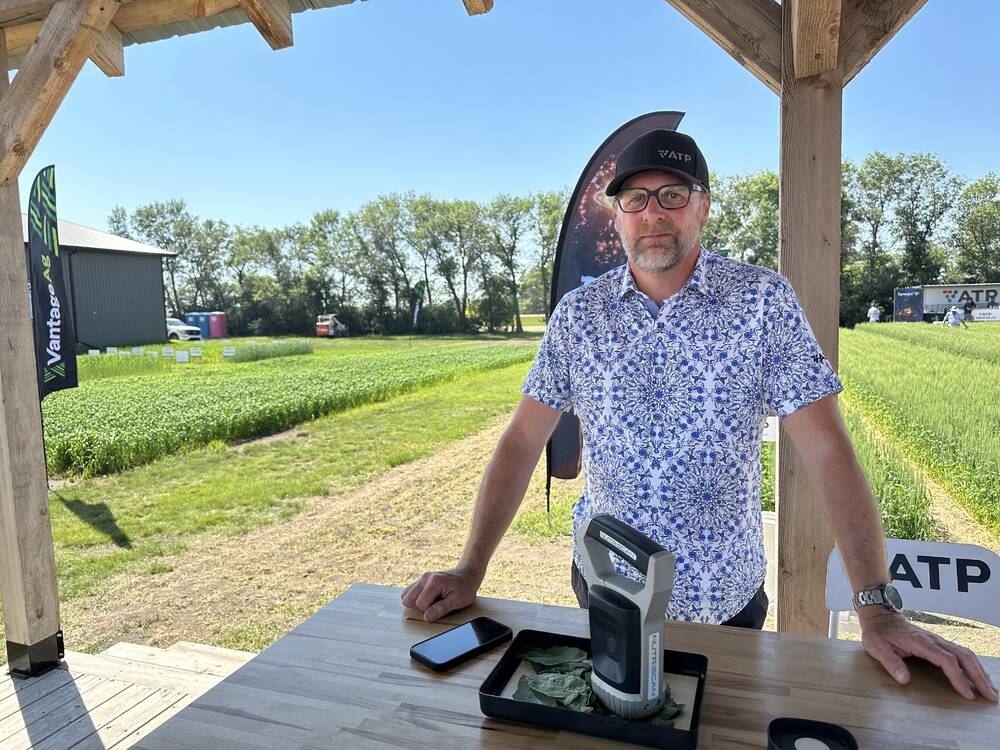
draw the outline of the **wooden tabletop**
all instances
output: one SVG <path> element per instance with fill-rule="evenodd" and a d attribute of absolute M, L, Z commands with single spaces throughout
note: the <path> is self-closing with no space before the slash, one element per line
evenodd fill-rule
<path fill-rule="evenodd" d="M 484 717 L 479 708 L 477 689 L 504 651 L 503 646 L 443 674 L 434 673 L 409 659 L 410 645 L 475 616 L 488 615 L 518 630 L 528 628 L 588 636 L 587 612 L 578 609 L 480 597 L 473 606 L 434 624 L 404 619 L 397 588 L 357 584 L 135 745 L 146 750 L 279 748 L 283 750 L 390 748 L 622 748 L 635 746 L 580 735 L 508 723 Z M 970 703 L 954 693 L 944 676 L 929 667 L 911 664 L 913 679 L 901 688 L 854 642 L 667 621 L 664 647 L 707 655 L 709 667 L 697 747 L 730 750 L 766 747 L 766 727 L 774 717 L 790 716 L 834 722 L 851 729 L 863 750 L 888 748 L 973 750 L 1000 747 L 1000 708 L 980 698 Z M 1000 658 L 982 659 L 994 682 L 1000 685 Z"/>

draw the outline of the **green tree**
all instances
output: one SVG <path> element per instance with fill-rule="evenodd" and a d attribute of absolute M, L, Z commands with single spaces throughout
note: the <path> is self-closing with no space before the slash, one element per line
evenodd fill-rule
<path fill-rule="evenodd" d="M 1000 179 L 991 171 L 984 176 L 970 183 L 961 194 L 957 206 L 955 228 L 951 237 L 957 251 L 956 268 L 959 281 L 976 283 L 1000 281 Z"/>
<path fill-rule="evenodd" d="M 549 312 L 550 274 L 553 265 L 559 237 L 570 196 L 568 189 L 538 193 L 531 196 L 531 220 L 537 245 L 532 264 L 537 270 L 541 304 L 534 303 L 530 309 L 542 311 L 547 321 Z"/>
<path fill-rule="evenodd" d="M 901 267 L 905 277 L 914 285 L 937 283 L 945 260 L 940 252 L 934 252 L 933 239 L 936 232 L 942 227 L 949 212 L 962 191 L 962 182 L 934 155 L 927 152 L 901 157 L 904 167 L 899 179 L 895 226 L 902 242 Z"/>
<path fill-rule="evenodd" d="M 412 263 L 407 249 L 403 200 L 396 194 L 388 194 L 365 204 L 357 211 L 355 237 L 363 237 L 365 260 L 377 264 L 379 271 L 391 286 L 393 298 L 393 309 L 396 314 L 405 314 L 404 306 L 408 303 L 411 290 Z"/>
<path fill-rule="evenodd" d="M 436 248 L 435 270 L 442 277 L 454 303 L 460 327 L 463 331 L 469 327 L 468 314 L 470 293 L 469 286 L 470 280 L 491 240 L 490 230 L 484 220 L 482 207 L 477 202 L 457 200 L 440 204 L 441 216 L 441 244 Z"/>
<path fill-rule="evenodd" d="M 428 306 L 433 305 L 433 292 L 430 273 L 443 243 L 445 202 L 436 200 L 427 195 L 416 196 L 408 193 L 403 200 L 404 211 L 403 230 L 409 244 L 420 260 L 421 268 Z"/>
<path fill-rule="evenodd" d="M 523 248 L 530 226 L 532 203 L 530 198 L 514 197 L 502 194 L 493 199 L 486 209 L 486 216 L 492 235 L 489 251 L 498 261 L 507 280 L 517 333 L 523 332 L 518 295 L 521 272 Z M 484 277 L 484 284 L 489 278 Z"/>
<path fill-rule="evenodd" d="M 715 251 L 734 258 L 777 270 L 779 214 L 778 196 L 779 188 L 777 174 L 771 170 L 757 173 L 726 178 L 715 178 L 715 188 L 712 194 L 713 206 L 709 222 L 702 234 L 704 244 Z"/>
<path fill-rule="evenodd" d="M 190 300 L 193 307 L 205 310 L 224 308 L 226 300 L 224 280 L 226 261 L 233 235 L 233 229 L 225 222 L 209 219 L 195 224 L 187 259 L 188 272 L 187 286 L 190 290 Z"/>
<path fill-rule="evenodd" d="M 865 308 L 873 299 L 885 306 L 891 305 L 891 290 L 898 280 L 898 268 L 891 253 L 891 228 L 893 207 L 899 195 L 902 176 L 906 169 L 906 160 L 903 156 L 891 157 L 881 152 L 875 152 L 864 159 L 857 171 L 856 187 L 853 196 L 853 214 L 858 224 L 858 266 L 852 273 L 854 292 L 852 299 L 863 300 Z M 844 311 L 854 323 L 858 313 L 849 304 Z"/>

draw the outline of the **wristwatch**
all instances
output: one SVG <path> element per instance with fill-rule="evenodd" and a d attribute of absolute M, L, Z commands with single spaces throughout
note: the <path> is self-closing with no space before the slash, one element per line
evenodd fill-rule
<path fill-rule="evenodd" d="M 886 583 L 879 586 L 862 590 L 854 594 L 852 601 L 855 609 L 865 606 L 876 605 L 881 606 L 893 612 L 900 612 L 902 608 L 902 602 L 901 597 L 896 588 L 890 583 Z"/>

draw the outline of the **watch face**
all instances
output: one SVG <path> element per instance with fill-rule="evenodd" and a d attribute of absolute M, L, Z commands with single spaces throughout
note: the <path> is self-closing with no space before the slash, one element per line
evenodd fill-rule
<path fill-rule="evenodd" d="M 887 584 L 884 589 L 886 599 L 892 607 L 896 610 L 902 609 L 902 600 L 900 595 L 893 585 Z"/>

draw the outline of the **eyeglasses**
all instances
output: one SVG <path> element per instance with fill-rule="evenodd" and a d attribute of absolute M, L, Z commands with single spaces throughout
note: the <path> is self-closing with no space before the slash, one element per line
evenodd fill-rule
<path fill-rule="evenodd" d="M 688 205 L 692 192 L 706 192 L 705 188 L 698 184 L 674 184 L 662 186 L 655 190 L 638 187 L 620 190 L 615 198 L 621 210 L 627 213 L 635 213 L 643 211 L 647 207 L 650 196 L 655 195 L 660 206 L 665 209 L 680 209 Z"/>

